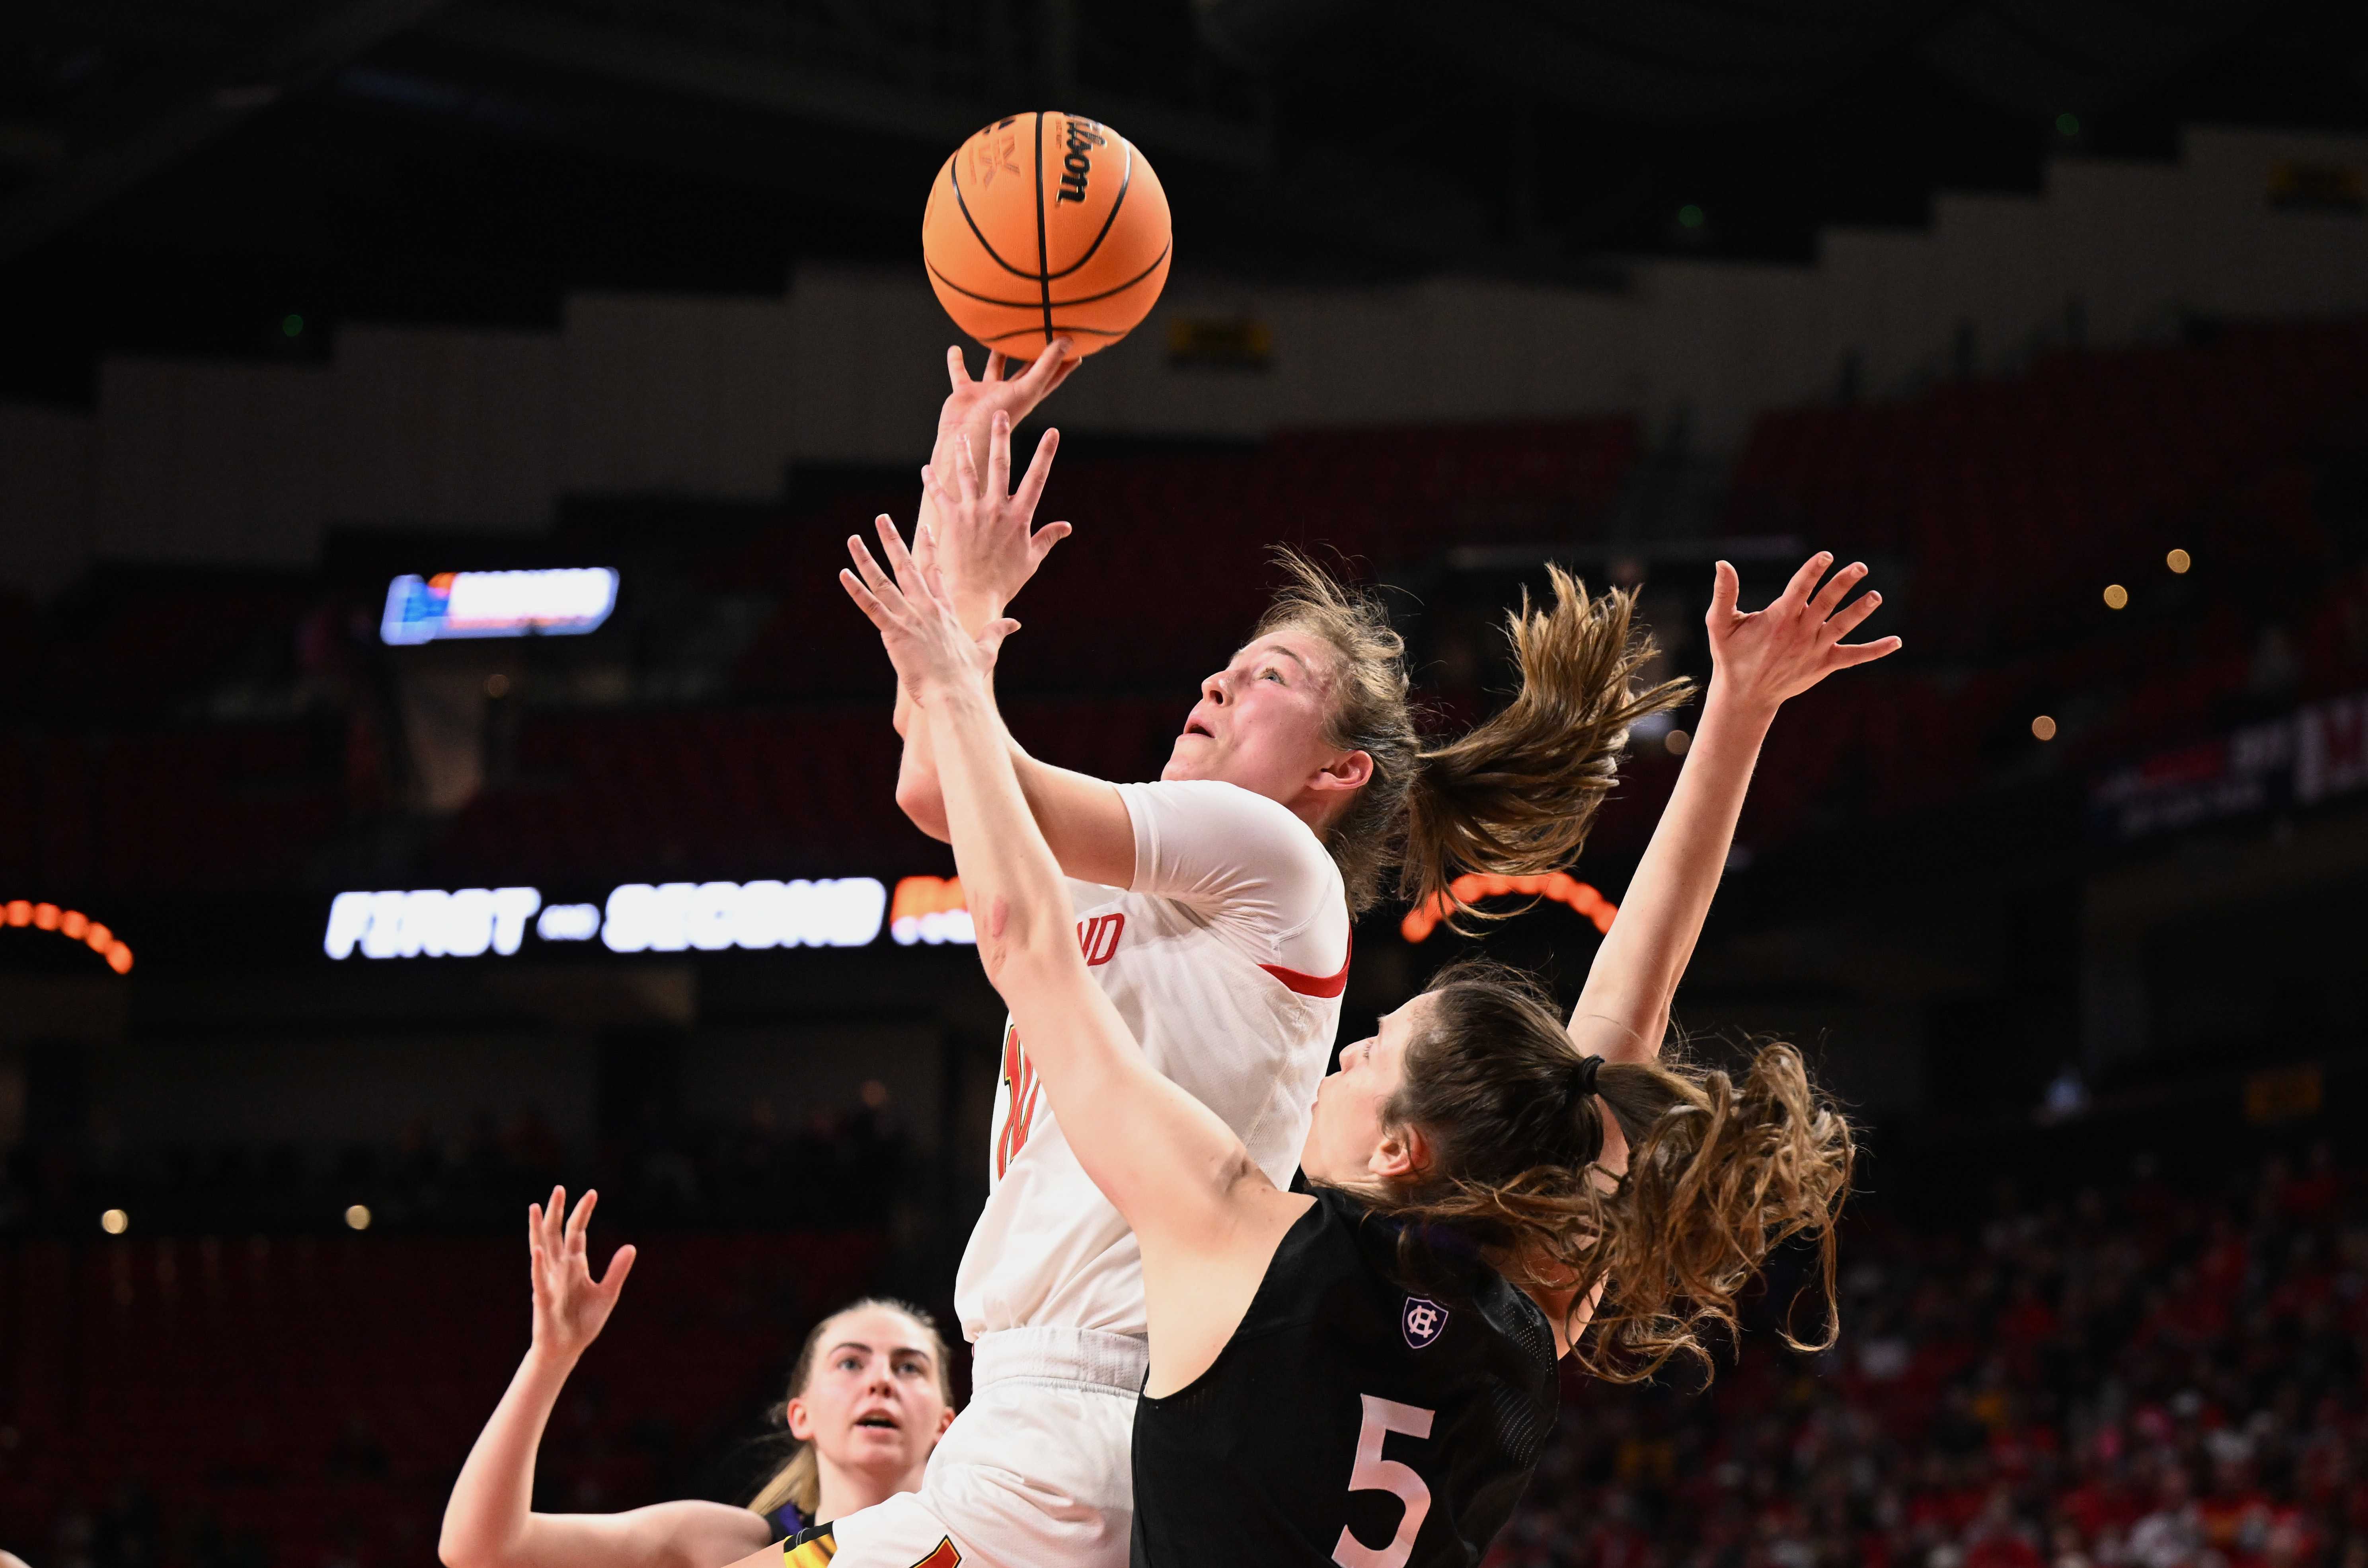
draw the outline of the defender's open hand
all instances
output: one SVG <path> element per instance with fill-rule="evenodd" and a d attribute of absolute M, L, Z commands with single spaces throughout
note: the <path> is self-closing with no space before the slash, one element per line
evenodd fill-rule
<path fill-rule="evenodd" d="M 948 598 L 967 624 L 978 625 L 1000 616 L 1005 606 L 1033 574 L 1054 545 L 1070 533 L 1070 524 L 1059 521 L 1030 528 L 1059 441 L 1057 430 L 1047 430 L 1015 490 L 1011 483 L 1011 418 L 998 409 L 989 422 L 981 472 L 979 446 L 966 434 L 954 438 L 951 456 L 922 470 L 925 496 L 931 515 L 926 539 L 916 537 L 915 553 L 924 573 L 941 574 Z"/>
<path fill-rule="evenodd" d="M 839 572 L 842 585 L 877 628 L 904 687 L 916 702 L 927 705 L 936 695 L 961 682 L 983 682 L 1005 637 L 1019 624 L 1005 617 L 991 621 L 974 640 L 963 628 L 948 599 L 939 572 L 917 564 L 891 518 L 882 514 L 876 524 L 882 549 L 894 573 L 892 579 L 856 535 L 847 541 L 856 568 Z M 925 543 L 929 531 L 925 525 L 919 531 Z"/>
<path fill-rule="evenodd" d="M 1725 685 L 1731 698 L 1771 708 L 1813 687 L 1834 671 L 1887 656 L 1903 645 L 1896 635 L 1863 644 L 1840 642 L 1881 605 L 1881 594 L 1870 592 L 1844 604 L 1868 571 L 1861 562 L 1843 567 L 1819 588 L 1834 557 L 1821 551 L 1804 563 L 1778 598 L 1762 611 L 1738 613 L 1739 578 L 1731 563 L 1718 562 L 1713 600 L 1706 619 L 1716 682 Z"/>
<path fill-rule="evenodd" d="M 533 1313 L 533 1346 L 537 1351 L 574 1359 L 597 1337 L 615 1305 L 637 1253 L 631 1244 L 617 1248 L 603 1278 L 594 1280 L 589 1270 L 586 1240 L 589 1219 L 598 1202 L 598 1191 L 586 1191 L 569 1216 L 564 1187 L 553 1188 L 548 1205 L 529 1204 L 529 1223 Z"/>

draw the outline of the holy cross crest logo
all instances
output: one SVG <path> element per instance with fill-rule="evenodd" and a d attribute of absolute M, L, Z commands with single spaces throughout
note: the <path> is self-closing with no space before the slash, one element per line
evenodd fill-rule
<path fill-rule="evenodd" d="M 1438 1337 L 1449 1316 L 1449 1311 L 1436 1302 L 1426 1298 L 1407 1297 L 1402 1318 L 1402 1328 L 1405 1339 L 1412 1349 L 1425 1348 Z"/>

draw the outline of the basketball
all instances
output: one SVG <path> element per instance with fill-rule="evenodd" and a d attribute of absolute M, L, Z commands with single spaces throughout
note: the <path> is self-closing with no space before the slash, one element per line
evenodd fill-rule
<path fill-rule="evenodd" d="M 1035 358 L 1053 336 L 1068 335 L 1081 357 L 1118 342 L 1147 315 L 1167 277 L 1172 253 L 1171 216 L 1161 183 L 1142 153 L 1108 126 L 1056 110 L 1006 117 L 972 136 L 940 167 L 924 211 L 923 249 L 932 288 L 957 324 L 981 346 L 1023 360 Z"/>

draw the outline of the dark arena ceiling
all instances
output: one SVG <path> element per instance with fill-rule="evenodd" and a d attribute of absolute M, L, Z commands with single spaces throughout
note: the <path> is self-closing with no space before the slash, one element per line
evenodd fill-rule
<path fill-rule="evenodd" d="M 1918 223 L 1935 188 L 2033 189 L 2050 153 L 2168 157 L 2184 123 L 2368 129 L 2368 7 L 2247 0 L 1717 0 L 1577 4 L 1543 0 L 20 0 L 0 15 L 0 267 L 11 324 L 0 396 L 85 400 L 96 354 L 113 349 L 318 354 L 342 317 L 544 323 L 568 289 L 773 290 L 800 258 L 909 259 L 928 176 L 960 137 L 994 115 L 1037 104 L 1079 108 L 1121 128 L 1154 155 L 1181 214 L 1182 262 L 1335 279 L 1452 268 L 1611 287 L 1622 256 L 1657 253 L 1804 259 L 1825 222 Z"/>

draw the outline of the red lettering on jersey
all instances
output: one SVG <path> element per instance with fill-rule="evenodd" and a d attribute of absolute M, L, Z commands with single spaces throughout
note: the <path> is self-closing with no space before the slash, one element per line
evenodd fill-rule
<path fill-rule="evenodd" d="M 1125 916 L 1122 911 L 1092 916 L 1078 923 L 1078 933 L 1081 951 L 1088 967 L 1096 967 L 1107 963 L 1112 959 L 1125 923 Z"/>
<path fill-rule="evenodd" d="M 996 1142 L 996 1175 L 999 1179 L 1024 1146 L 1030 1134 L 1040 1086 L 1032 1064 L 1028 1059 L 1015 1025 L 1008 1024 L 1003 1051 L 1003 1080 L 1009 1092 L 1004 1122 Z"/>
<path fill-rule="evenodd" d="M 1042 1086 L 1021 1043 L 1015 1025 L 1008 1024 L 1003 1047 L 1002 1079 L 1009 1093 L 1003 1123 L 995 1140 L 995 1174 L 999 1180 L 1028 1141 Z M 1089 968 L 1108 963 L 1114 956 L 1126 920 L 1122 911 L 1090 917 L 1077 924 L 1081 952 Z"/>
<path fill-rule="evenodd" d="M 959 1550 L 955 1548 L 949 1538 L 941 1538 L 939 1546 L 912 1568 L 959 1568 L 962 1559 Z"/>

